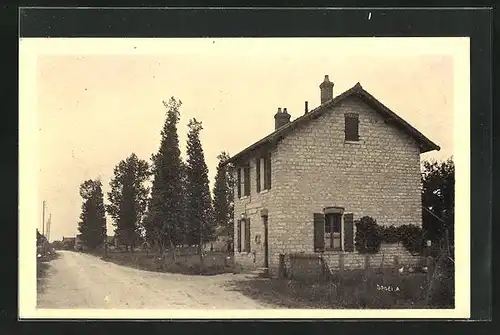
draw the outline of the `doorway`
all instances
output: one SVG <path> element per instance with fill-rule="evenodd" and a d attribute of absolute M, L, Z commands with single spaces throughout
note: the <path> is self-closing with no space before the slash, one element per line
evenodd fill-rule
<path fill-rule="evenodd" d="M 269 262 L 268 239 L 268 217 L 267 215 L 262 217 L 263 218 L 264 230 L 264 239 L 263 243 L 264 251 L 264 267 L 267 268 L 269 267 Z"/>

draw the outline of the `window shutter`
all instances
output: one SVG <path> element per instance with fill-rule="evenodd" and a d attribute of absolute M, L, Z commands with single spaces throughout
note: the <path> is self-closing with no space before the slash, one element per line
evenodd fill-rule
<path fill-rule="evenodd" d="M 249 167 L 245 167 L 244 172 L 244 194 L 245 196 L 249 196 L 250 194 L 250 169 Z"/>
<path fill-rule="evenodd" d="M 265 181 L 266 189 L 271 189 L 271 156 L 269 153 L 266 157 L 265 162 L 266 169 Z"/>
<path fill-rule="evenodd" d="M 355 117 L 353 121 L 354 124 L 353 128 L 353 137 L 357 142 L 359 139 L 359 118 L 357 117 Z"/>
<path fill-rule="evenodd" d="M 241 170 L 239 167 L 237 170 L 237 194 L 238 198 L 241 198 Z"/>
<path fill-rule="evenodd" d="M 348 213 L 344 214 L 344 247 L 345 251 L 349 251 L 350 252 L 354 251 L 354 231 L 353 214 L 351 213 Z"/>
<path fill-rule="evenodd" d="M 320 213 L 314 213 L 314 251 L 316 252 L 320 251 L 324 251 L 325 247 L 324 245 L 325 225 L 325 218 L 324 214 Z"/>
<path fill-rule="evenodd" d="M 245 245 L 246 243 L 245 250 L 248 252 L 250 252 L 251 245 L 250 230 L 250 220 L 248 217 L 245 221 Z"/>
<path fill-rule="evenodd" d="M 238 252 L 241 252 L 241 220 L 238 220 L 237 223 L 237 248 Z"/>
<path fill-rule="evenodd" d="M 261 166 L 260 162 L 261 160 L 259 156 L 257 159 L 256 157 L 256 191 L 259 192 L 261 191 L 260 177 L 261 173 L 260 164 Z"/>

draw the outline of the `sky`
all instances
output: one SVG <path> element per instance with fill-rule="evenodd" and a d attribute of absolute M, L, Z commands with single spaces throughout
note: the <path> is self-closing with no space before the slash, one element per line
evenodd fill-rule
<path fill-rule="evenodd" d="M 319 85 L 326 74 L 334 84 L 334 95 L 340 94 L 359 82 L 363 88 L 441 147 L 441 150 L 422 155 L 422 159 L 446 159 L 454 154 L 453 139 L 455 75 L 457 71 L 454 60 L 458 52 L 469 52 L 463 40 L 447 38 L 399 39 L 366 38 L 270 39 L 171 39 L 139 41 L 131 39 L 100 41 L 89 39 L 41 40 L 29 51 L 37 57 L 30 76 L 36 89 L 35 100 L 38 154 L 37 175 L 39 202 L 46 201 L 46 218 L 51 215 L 51 240 L 75 235 L 82 202 L 78 187 L 85 179 L 100 178 L 107 193 L 114 166 L 132 153 L 145 160 L 158 151 L 166 110 L 161 102 L 173 96 L 182 101 L 178 130 L 182 154 L 185 158 L 188 119 L 195 118 L 203 122 L 201 137 L 211 185 L 215 176 L 218 154 L 223 150 L 233 155 L 274 130 L 274 115 L 278 107 L 287 108 L 293 119 L 304 114 L 304 102 L 308 101 L 310 110 L 319 105 L 320 97 Z M 112 234 L 112 222 L 108 217 L 108 234 Z"/>

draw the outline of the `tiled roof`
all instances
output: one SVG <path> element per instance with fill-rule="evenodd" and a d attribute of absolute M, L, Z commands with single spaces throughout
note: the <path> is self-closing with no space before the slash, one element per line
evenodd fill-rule
<path fill-rule="evenodd" d="M 295 128 L 306 123 L 311 120 L 320 116 L 330 108 L 336 106 L 347 98 L 352 96 L 356 96 L 360 98 L 364 101 L 383 117 L 386 122 L 391 123 L 398 127 L 414 138 L 420 146 L 421 154 L 433 150 L 440 150 L 440 147 L 433 142 L 412 126 L 384 105 L 369 93 L 363 89 L 359 82 L 357 84 L 348 90 L 314 109 L 291 122 L 286 124 L 272 133 L 231 157 L 226 163 L 234 163 L 244 156 L 252 151 L 257 149 L 266 144 L 274 143 L 280 140 Z"/>

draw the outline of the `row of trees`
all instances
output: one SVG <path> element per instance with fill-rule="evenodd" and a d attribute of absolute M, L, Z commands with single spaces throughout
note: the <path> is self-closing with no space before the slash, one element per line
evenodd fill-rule
<path fill-rule="evenodd" d="M 91 249 L 98 247 L 104 242 L 106 234 L 105 211 L 112 217 L 115 228 L 115 236 L 129 251 L 139 244 L 145 243 L 162 253 L 167 249 L 182 245 L 198 245 L 201 251 L 203 243 L 213 238 L 217 228 L 222 229 L 232 239 L 233 186 L 234 182 L 229 166 L 222 165 L 230 156 L 224 151 L 218 156 L 219 162 L 214 185 L 213 200 L 209 188 L 208 171 L 200 138 L 202 123 L 194 118 L 188 121 L 187 160 L 182 161 L 177 130 L 182 102 L 173 97 L 167 102 L 163 102 L 167 110 L 165 123 L 161 132 L 161 141 L 159 151 L 151 157 L 151 163 L 139 158 L 133 153 L 115 166 L 110 184 L 110 190 L 107 195 L 108 204 L 104 205 L 101 182 L 97 180 L 87 180 L 80 186 L 80 194 L 84 200 L 79 227 L 84 244 Z"/>
<path fill-rule="evenodd" d="M 165 123 L 161 132 L 161 140 L 158 152 L 151 157 L 151 163 L 138 158 L 134 153 L 116 165 L 107 196 L 108 204 L 104 204 L 101 180 L 86 180 L 80 187 L 80 194 L 83 199 L 79 228 L 83 242 L 90 250 L 103 244 L 106 236 L 106 211 L 114 221 L 115 235 L 128 249 L 146 241 L 160 251 L 180 245 L 201 245 L 212 238 L 217 227 L 223 229 L 230 239 L 234 236 L 231 221 L 233 214 L 233 198 L 234 180 L 229 166 L 222 165 L 229 157 L 228 153 L 222 152 L 218 157 L 219 163 L 215 180 L 212 199 L 209 187 L 208 171 L 200 138 L 203 124 L 195 119 L 188 120 L 187 161 L 182 161 L 177 130 L 182 102 L 172 97 L 168 102 L 163 102 L 167 110 Z M 423 213 L 423 227 L 427 237 L 435 242 L 442 241 L 446 234 L 451 247 L 453 246 L 454 216 L 454 165 L 451 158 L 443 162 L 424 162 L 422 180 L 423 187 L 422 202 L 425 209 Z"/>

